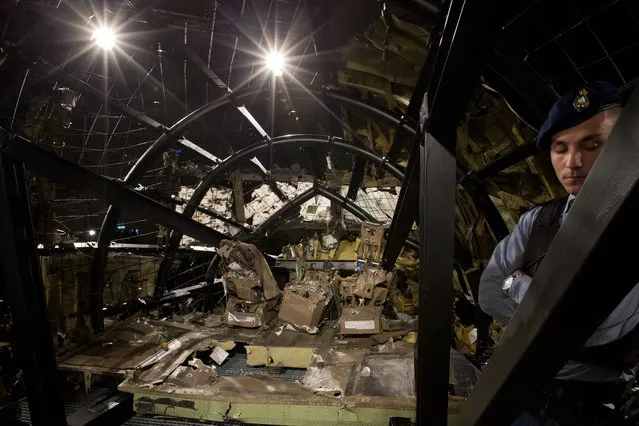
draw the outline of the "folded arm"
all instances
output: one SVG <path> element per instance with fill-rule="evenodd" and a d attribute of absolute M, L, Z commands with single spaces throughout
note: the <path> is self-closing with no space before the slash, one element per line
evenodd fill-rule
<path fill-rule="evenodd" d="M 479 288 L 479 303 L 482 309 L 496 320 L 507 325 L 517 306 L 521 301 L 532 279 L 526 275 L 515 277 L 507 294 L 502 288 L 503 281 L 515 271 L 523 267 L 524 253 L 533 224 L 540 211 L 539 207 L 523 214 L 513 232 L 502 240 L 495 249 L 488 264 L 481 277 Z"/>

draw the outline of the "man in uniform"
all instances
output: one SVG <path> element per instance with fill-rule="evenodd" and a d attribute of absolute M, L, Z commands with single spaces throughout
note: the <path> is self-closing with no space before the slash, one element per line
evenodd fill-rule
<path fill-rule="evenodd" d="M 535 141 L 541 150 L 550 151 L 550 158 L 557 177 L 567 192 L 565 196 L 533 209 L 522 215 L 513 232 L 498 244 L 480 280 L 479 301 L 481 308 L 496 320 L 507 325 L 530 285 L 536 272 L 559 228 L 569 213 L 572 205 L 602 149 L 605 145 L 622 111 L 622 100 L 615 87 L 606 82 L 594 82 L 577 88 L 563 96 L 554 104 Z M 529 409 L 518 418 L 514 425 L 584 425 L 599 424 L 612 425 L 623 424 L 622 397 L 634 375 L 630 369 L 637 363 L 636 353 L 639 348 L 639 285 L 637 285 L 588 340 L 584 346 L 565 365 L 536 401 L 531 401 Z M 615 283 L 602 283 L 602 291 L 608 286 Z"/>

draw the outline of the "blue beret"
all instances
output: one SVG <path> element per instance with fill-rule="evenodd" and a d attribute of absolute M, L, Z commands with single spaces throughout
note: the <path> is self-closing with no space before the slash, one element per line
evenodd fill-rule
<path fill-rule="evenodd" d="M 541 127 L 536 140 L 537 147 L 542 150 L 548 149 L 551 143 L 553 135 L 557 133 L 579 124 L 591 118 L 602 111 L 613 107 L 622 105 L 622 100 L 620 95 L 615 86 L 609 83 L 600 81 L 596 81 L 576 88 L 564 95 L 558 100 L 555 103 L 551 109 L 546 120 Z"/>

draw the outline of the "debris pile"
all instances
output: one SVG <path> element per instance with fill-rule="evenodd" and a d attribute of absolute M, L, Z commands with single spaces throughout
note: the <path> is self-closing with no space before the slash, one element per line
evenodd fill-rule
<path fill-rule="evenodd" d="M 388 284 L 387 279 L 391 279 L 390 275 L 380 268 L 370 267 L 347 278 L 341 278 L 339 287 L 341 303 L 341 315 L 339 321 L 341 334 L 375 334 L 381 332 L 381 322 L 382 306 L 388 297 Z"/>
<path fill-rule="evenodd" d="M 263 326 L 275 316 L 275 309 L 279 301 L 281 292 L 266 261 L 260 251 L 254 245 L 230 240 L 222 240 L 218 251 L 221 261 L 222 278 L 227 296 L 227 307 L 224 317 L 225 324 L 250 328 Z"/>
<path fill-rule="evenodd" d="M 303 276 L 288 284 L 285 289 L 281 308 L 278 317 L 296 328 L 311 334 L 315 334 L 319 331 L 318 327 L 324 318 L 326 309 L 333 299 L 335 283 L 334 272 L 320 270 L 318 271 L 305 271 Z"/>

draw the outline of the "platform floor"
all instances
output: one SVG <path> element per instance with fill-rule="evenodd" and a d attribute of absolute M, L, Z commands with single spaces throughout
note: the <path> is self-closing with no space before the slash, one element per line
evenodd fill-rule
<path fill-rule="evenodd" d="M 134 395 L 134 409 L 138 415 L 188 419 L 202 421 L 295 425 L 309 424 L 326 425 L 357 423 L 388 425 L 391 419 L 413 419 L 415 414 L 414 373 L 415 345 L 402 339 L 409 330 L 393 330 L 373 336 L 342 338 L 334 323 L 326 323 L 316 336 L 292 330 L 276 321 L 264 329 L 242 329 L 222 325 L 216 317 L 186 318 L 184 323 L 133 318 L 114 326 L 97 341 L 75 351 L 59 361 L 60 369 L 102 375 L 112 375 L 122 380 L 117 389 Z M 451 350 L 451 383 L 455 396 L 449 396 L 449 411 L 452 416 L 458 411 L 477 378 L 479 372 L 462 356 Z M 211 350 L 217 346 L 229 352 L 228 358 L 219 366 L 211 360 Z"/>

